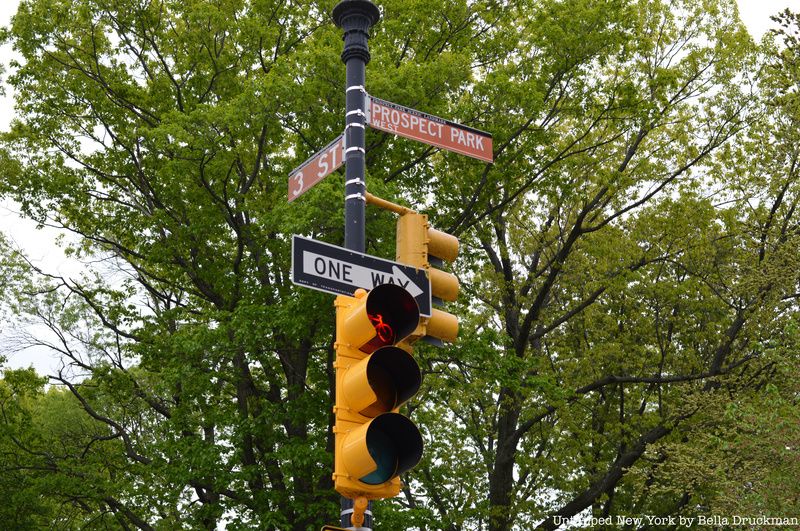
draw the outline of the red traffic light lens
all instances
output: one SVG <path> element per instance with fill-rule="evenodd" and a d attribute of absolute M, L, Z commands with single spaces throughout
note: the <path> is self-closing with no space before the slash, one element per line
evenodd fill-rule
<path fill-rule="evenodd" d="M 359 347 L 363 352 L 370 353 L 381 347 L 395 344 L 403 340 L 415 330 L 419 323 L 419 309 L 416 301 L 406 289 L 394 284 L 383 284 L 375 287 L 366 296 L 366 315 L 375 332 L 371 340 Z"/>
<path fill-rule="evenodd" d="M 368 314 L 368 317 L 375 329 L 378 339 L 385 344 L 393 344 L 394 342 L 395 335 L 391 325 L 385 322 L 381 314 Z"/>

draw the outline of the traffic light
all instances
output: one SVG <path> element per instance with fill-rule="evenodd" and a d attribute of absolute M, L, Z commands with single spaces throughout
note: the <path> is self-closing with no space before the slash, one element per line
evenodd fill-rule
<path fill-rule="evenodd" d="M 336 491 L 348 498 L 382 499 L 396 496 L 400 490 L 399 475 L 415 466 L 422 457 L 422 437 L 413 422 L 397 412 L 399 407 L 417 392 L 421 383 L 421 372 L 411 354 L 397 345 L 417 329 L 420 321 L 419 309 L 415 300 L 409 292 L 396 284 L 382 284 L 367 292 L 362 289 L 357 290 L 354 297 L 338 296 L 335 303 L 336 311 L 336 379 L 335 466 L 333 475 Z"/>
<path fill-rule="evenodd" d="M 456 300 L 459 292 L 459 282 L 456 276 L 439 269 L 446 262 L 453 262 L 458 254 L 459 242 L 456 237 L 429 226 L 427 216 L 406 209 L 398 218 L 397 225 L 396 258 L 398 262 L 427 270 L 434 304 L 442 305 L 444 301 L 452 302 Z M 440 345 L 442 341 L 453 342 L 457 339 L 459 322 L 456 316 L 433 307 L 430 318 L 423 318 L 421 325 L 412 335 L 411 341 L 421 338 L 429 342 Z"/>

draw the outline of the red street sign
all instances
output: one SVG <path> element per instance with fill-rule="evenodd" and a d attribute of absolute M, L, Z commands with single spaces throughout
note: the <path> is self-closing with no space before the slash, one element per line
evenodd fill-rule
<path fill-rule="evenodd" d="M 296 168 L 290 172 L 288 190 L 288 202 L 292 201 L 307 191 L 325 177 L 340 167 L 344 162 L 344 135 L 342 134 Z"/>
<path fill-rule="evenodd" d="M 488 162 L 493 162 L 492 139 L 491 134 L 459 124 L 403 106 L 367 95 L 367 122 L 371 127 L 475 158 Z"/>

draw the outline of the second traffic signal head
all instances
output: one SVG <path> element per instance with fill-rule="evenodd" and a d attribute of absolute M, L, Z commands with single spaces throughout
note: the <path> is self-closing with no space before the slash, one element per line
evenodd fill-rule
<path fill-rule="evenodd" d="M 429 275 L 433 297 L 445 301 L 451 302 L 456 300 L 459 292 L 459 282 L 456 276 L 439 269 L 443 262 L 453 262 L 458 254 L 459 242 L 456 237 L 444 232 L 435 229 L 429 226 L 427 216 L 414 212 L 406 212 L 397 219 L 396 257 L 398 261 L 419 268 L 425 268 Z"/>
<path fill-rule="evenodd" d="M 459 241 L 455 236 L 435 229 L 429 226 L 427 216 L 411 211 L 406 211 L 398 217 L 397 224 L 396 257 L 399 262 L 426 270 L 431 284 L 431 292 L 435 303 L 456 301 L 459 291 L 459 281 L 455 275 L 438 269 L 445 262 L 453 262 L 458 255 Z M 459 326 L 457 317 L 441 310 L 433 309 L 430 317 L 424 320 L 424 332 L 415 334 L 414 340 L 424 336 L 428 339 L 438 343 L 442 341 L 452 342 L 456 340 Z"/>

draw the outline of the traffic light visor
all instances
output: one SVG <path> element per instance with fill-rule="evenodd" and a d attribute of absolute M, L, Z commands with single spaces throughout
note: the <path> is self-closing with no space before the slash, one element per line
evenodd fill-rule
<path fill-rule="evenodd" d="M 400 406 L 418 391 L 421 383 L 421 373 L 415 360 L 407 351 L 394 346 L 386 346 L 377 350 L 372 354 L 349 367 L 342 382 L 343 392 L 353 411 L 364 416 L 375 417 L 382 413 L 388 412 Z"/>
<path fill-rule="evenodd" d="M 428 238 L 428 254 L 438 258 L 447 262 L 453 262 L 458 255 L 459 247 L 459 241 L 455 236 L 429 227 L 427 232 Z"/>
<path fill-rule="evenodd" d="M 451 314 L 434 308 L 431 317 L 428 322 L 427 331 L 428 335 L 441 340 L 449 342 L 455 342 L 458 334 L 459 324 L 457 317 Z"/>
<path fill-rule="evenodd" d="M 421 434 L 415 424 L 399 413 L 390 412 L 382 414 L 365 424 L 359 426 L 346 434 L 341 449 L 341 459 L 349 475 L 361 483 L 372 485 L 378 485 L 386 482 L 414 467 L 421 460 L 423 446 Z"/>
<path fill-rule="evenodd" d="M 369 292 L 360 289 L 356 291 L 353 303 L 341 326 L 337 325 L 337 340 L 356 348 L 368 354 L 383 346 L 396 344 L 404 339 L 416 329 L 420 320 L 419 309 L 416 301 L 406 289 L 394 284 L 383 284 L 375 287 Z"/>

